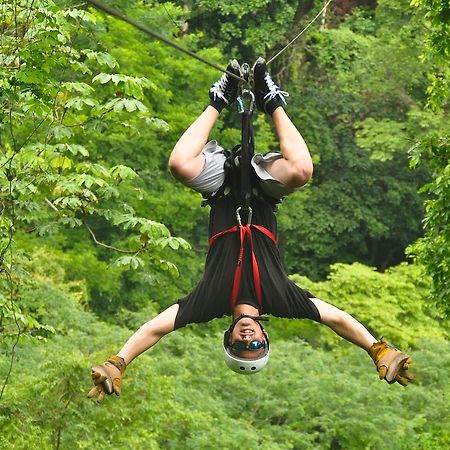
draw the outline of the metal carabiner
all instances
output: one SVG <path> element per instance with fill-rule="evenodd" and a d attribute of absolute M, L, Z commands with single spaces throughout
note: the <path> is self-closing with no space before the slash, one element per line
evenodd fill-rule
<path fill-rule="evenodd" d="M 247 82 L 248 84 L 250 73 L 251 73 L 249 64 L 247 63 L 243 63 L 241 66 L 241 70 L 242 76 Z"/>
<path fill-rule="evenodd" d="M 240 214 L 240 212 L 242 208 L 240 207 L 239 206 L 236 210 L 236 216 L 237 222 L 239 226 L 242 226 L 242 222 Z M 252 208 L 250 207 L 244 208 L 248 210 L 247 226 L 248 225 L 250 225 L 252 220 Z"/>
<path fill-rule="evenodd" d="M 250 67 L 248 63 L 243 63 L 241 66 L 241 73 L 242 77 L 247 81 L 241 84 L 242 89 L 237 99 L 238 111 L 239 114 L 243 114 L 244 112 L 248 112 L 252 113 L 253 111 L 255 101 L 255 97 L 252 91 L 251 82 L 251 71 Z M 247 95 L 249 98 L 245 98 Z"/>
<path fill-rule="evenodd" d="M 254 105 L 255 101 L 255 97 L 252 91 L 248 89 L 243 89 L 241 94 L 237 99 L 238 108 L 238 112 L 239 114 L 243 114 L 245 112 L 253 112 Z M 248 95 L 249 96 L 249 100 L 247 100 L 247 109 L 245 102 L 244 95 Z"/>

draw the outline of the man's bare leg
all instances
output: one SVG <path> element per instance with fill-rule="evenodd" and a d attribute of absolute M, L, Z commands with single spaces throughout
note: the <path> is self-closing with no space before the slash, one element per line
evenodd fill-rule
<path fill-rule="evenodd" d="M 278 137 L 282 159 L 278 159 L 266 165 L 266 169 L 272 176 L 275 179 L 286 185 L 293 187 L 300 187 L 307 183 L 311 177 L 313 172 L 313 166 L 311 157 L 306 143 L 298 130 L 282 107 L 278 107 L 273 113 L 272 118 L 276 133 Z"/>
<path fill-rule="evenodd" d="M 169 160 L 169 167 L 174 177 L 183 182 L 190 181 L 200 174 L 204 166 L 205 159 L 201 153 L 201 151 L 207 142 L 210 133 L 219 116 L 218 110 L 209 105 L 203 112 L 190 126 L 179 139 L 171 153 Z"/>

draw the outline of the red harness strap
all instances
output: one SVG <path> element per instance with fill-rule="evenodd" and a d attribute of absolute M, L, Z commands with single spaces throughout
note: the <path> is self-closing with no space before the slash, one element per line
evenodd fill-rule
<path fill-rule="evenodd" d="M 247 224 L 232 227 L 223 231 L 219 232 L 211 237 L 208 242 L 209 246 L 212 246 L 218 238 L 226 234 L 237 232 L 240 234 L 240 250 L 234 277 L 232 293 L 230 301 L 232 308 L 236 305 L 240 284 L 242 272 L 242 264 L 244 253 L 244 248 L 245 239 L 248 238 L 251 250 L 253 277 L 255 291 L 258 303 L 262 310 L 262 292 L 260 278 L 259 268 L 256 256 L 253 247 L 253 240 L 252 229 L 255 229 L 267 236 L 275 245 L 276 243 L 276 237 L 269 229 L 259 225 Z"/>

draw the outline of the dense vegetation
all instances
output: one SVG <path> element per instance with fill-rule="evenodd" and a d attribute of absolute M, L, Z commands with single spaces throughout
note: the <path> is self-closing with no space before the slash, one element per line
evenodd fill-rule
<path fill-rule="evenodd" d="M 84 398 L 89 386 L 89 367 L 113 353 L 138 326 L 190 290 L 201 274 L 206 243 L 207 210 L 199 208 L 201 198 L 171 179 L 166 160 L 176 139 L 207 103 L 207 88 L 220 73 L 79 2 L 43 0 L 0 0 L 0 448 L 147 448 L 386 449 L 441 449 L 450 447 L 450 426 L 447 419 L 449 383 L 448 322 L 444 314 L 450 310 L 450 168 L 448 100 L 450 37 L 450 12 L 446 0 L 333 1 L 321 19 L 270 67 L 290 95 L 288 111 L 307 141 L 316 164 L 312 183 L 284 201 L 279 211 L 281 246 L 288 271 L 295 281 L 359 318 L 377 337 L 382 335 L 414 354 L 416 383 L 406 389 L 379 382 L 370 358 L 317 324 L 273 319 L 268 327 L 274 342 L 270 367 L 254 377 L 240 377 L 223 368 L 219 339 L 227 321 L 220 320 L 176 332 L 130 366 L 121 399 L 107 398 L 101 408 Z M 270 57 L 300 31 L 324 5 L 286 0 L 170 2 L 113 0 L 107 3 L 223 67 L 232 56 L 251 63 L 260 55 Z M 240 139 L 237 112 L 226 111 L 212 136 L 231 147 Z M 260 114 L 255 119 L 257 152 L 265 152 L 277 145 L 269 122 Z"/>

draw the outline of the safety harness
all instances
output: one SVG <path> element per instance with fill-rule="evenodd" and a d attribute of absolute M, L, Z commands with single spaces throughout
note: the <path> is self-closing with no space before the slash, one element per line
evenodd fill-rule
<path fill-rule="evenodd" d="M 236 305 L 238 297 L 242 274 L 242 266 L 245 249 L 245 242 L 248 241 L 251 254 L 254 287 L 260 314 L 262 310 L 262 292 L 259 267 L 253 244 L 254 240 L 253 235 L 254 230 L 261 233 L 276 244 L 276 237 L 270 230 L 260 225 L 252 224 L 252 209 L 250 205 L 253 197 L 259 193 L 254 187 L 251 164 L 251 160 L 254 154 L 254 133 L 252 123 L 252 118 L 254 102 L 254 93 L 249 89 L 243 89 L 238 99 L 238 111 L 241 115 L 241 145 L 235 147 L 225 162 L 226 180 L 222 188 L 213 196 L 206 200 L 207 204 L 215 199 L 229 194 L 233 194 L 239 206 L 236 210 L 236 225 L 217 233 L 210 238 L 208 243 L 210 248 L 222 236 L 233 233 L 239 233 L 240 245 L 239 255 L 236 265 L 230 302 L 231 309 Z M 250 72 L 248 64 L 242 64 L 243 77 L 250 83 L 249 76 Z M 236 174 L 238 167 L 240 175 L 239 183 L 236 182 Z M 247 95 L 249 97 L 248 106 L 245 105 Z M 274 206 L 276 202 L 273 198 L 270 203 Z M 245 217 L 245 223 L 242 222 Z"/>
<path fill-rule="evenodd" d="M 266 228 L 260 225 L 251 224 L 249 220 L 251 220 L 251 214 L 249 213 L 248 220 L 244 226 L 241 222 L 241 219 L 239 213 L 240 208 L 239 207 L 236 213 L 238 225 L 217 233 L 210 238 L 208 243 L 210 247 L 215 243 L 217 239 L 227 234 L 239 232 L 240 246 L 239 254 L 235 270 L 233 284 L 232 292 L 230 300 L 230 305 L 233 309 L 237 302 L 242 272 L 242 264 L 244 256 L 245 242 L 247 238 L 249 244 L 251 253 L 252 263 L 253 279 L 256 297 L 260 312 L 262 309 L 262 293 L 259 268 L 253 245 L 253 231 L 256 230 L 263 234 L 275 244 L 276 244 L 276 238 L 272 232 Z"/>

